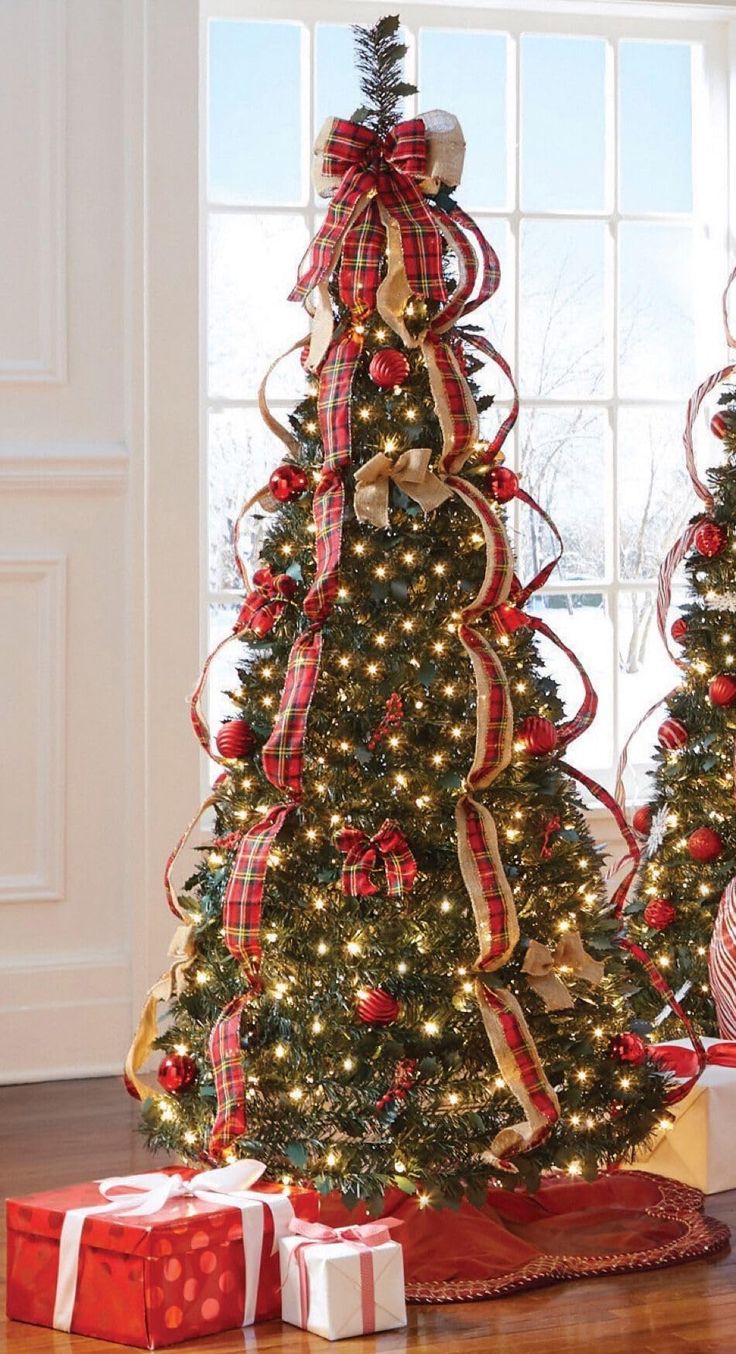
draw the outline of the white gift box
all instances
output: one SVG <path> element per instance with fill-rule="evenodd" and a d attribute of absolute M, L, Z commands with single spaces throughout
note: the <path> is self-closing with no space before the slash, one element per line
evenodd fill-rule
<path fill-rule="evenodd" d="M 690 1093 L 670 1110 L 675 1119 L 672 1129 L 660 1132 L 652 1148 L 640 1150 L 630 1169 L 644 1169 L 699 1189 L 707 1195 L 736 1188 L 736 1154 L 733 1149 L 733 1135 L 736 1122 L 736 1067 L 709 1064 Z M 723 1041 L 707 1038 L 702 1040 L 706 1050 Z M 667 1041 L 679 1047 L 692 1048 L 689 1040 Z"/>
<path fill-rule="evenodd" d="M 331 1233 L 335 1239 L 328 1241 L 297 1235 L 284 1236 L 279 1243 L 282 1290 L 282 1320 L 330 1340 L 334 1340 L 398 1328 L 406 1325 L 402 1246 L 391 1240 L 369 1245 L 342 1238 L 343 1234 L 359 1233 L 361 1228 L 343 1228 Z M 319 1228 L 325 1233 L 333 1229 Z"/>

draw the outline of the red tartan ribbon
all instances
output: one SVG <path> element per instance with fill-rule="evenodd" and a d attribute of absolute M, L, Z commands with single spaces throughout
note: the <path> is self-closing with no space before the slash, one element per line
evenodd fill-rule
<path fill-rule="evenodd" d="M 323 176 L 340 180 L 323 223 L 305 256 L 298 280 L 288 299 L 304 300 L 319 283 L 327 281 L 340 259 L 339 291 L 341 300 L 351 310 L 362 304 L 373 309 L 381 277 L 384 237 L 379 204 L 399 227 L 406 276 L 413 292 L 443 302 L 447 297 L 442 265 L 442 238 L 434 217 L 415 181 L 426 177 L 427 145 L 425 124 L 420 117 L 400 123 L 383 139 L 374 130 L 348 120 L 335 118 L 321 149 Z"/>
<path fill-rule="evenodd" d="M 400 896 L 412 889 L 417 875 L 417 863 L 400 828 L 394 820 L 386 819 L 376 834 L 370 838 L 363 830 L 347 825 L 336 836 L 336 847 L 347 856 L 343 865 L 341 887 L 346 896 L 371 896 L 381 891 L 381 886 L 372 877 L 382 860 L 385 869 L 387 889 L 390 896 Z"/>
<path fill-rule="evenodd" d="M 234 627 L 236 634 L 249 629 L 261 639 L 271 630 L 283 611 L 287 601 L 291 599 L 297 590 L 297 583 L 288 573 L 274 576 L 269 566 L 264 566 L 253 574 L 254 589 L 246 595 Z"/>
<path fill-rule="evenodd" d="M 233 999 L 224 1009 L 211 1031 L 209 1043 L 209 1055 L 213 1068 L 217 1110 L 208 1143 L 208 1156 L 217 1161 L 230 1143 L 245 1132 L 247 1125 L 245 1102 L 245 1085 L 243 1069 L 240 1031 L 242 1012 L 254 993 L 248 992 Z"/>
<path fill-rule="evenodd" d="M 273 844 L 287 817 L 295 806 L 294 802 L 274 806 L 244 834 L 227 884 L 223 907 L 223 937 L 228 950 L 234 959 L 254 972 L 259 970 L 262 951 L 260 936 L 262 903 L 269 857 Z"/>

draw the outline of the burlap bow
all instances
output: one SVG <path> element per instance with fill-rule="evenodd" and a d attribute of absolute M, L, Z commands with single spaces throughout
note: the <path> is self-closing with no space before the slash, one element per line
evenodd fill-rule
<path fill-rule="evenodd" d="M 595 986 L 600 984 L 604 975 L 604 964 L 594 959 L 585 951 L 580 934 L 576 931 L 567 931 L 560 937 L 553 955 L 547 946 L 534 940 L 530 941 L 522 967 L 532 989 L 541 997 L 548 1009 L 554 1011 L 568 1009 L 574 1005 L 573 999 L 559 971 L 568 971 Z"/>
<path fill-rule="evenodd" d="M 417 869 L 416 861 L 401 830 L 393 820 L 386 819 L 372 839 L 361 829 L 347 825 L 337 834 L 336 845 L 346 856 L 343 866 L 341 887 L 346 896 L 369 896 L 380 892 L 380 885 L 371 877 L 382 859 L 385 869 L 388 893 L 393 896 L 399 896 L 411 890 L 415 881 Z"/>
<path fill-rule="evenodd" d="M 378 453 L 360 467 L 355 474 L 354 508 L 358 520 L 378 528 L 389 526 L 389 487 L 391 480 L 409 497 L 419 504 L 426 514 L 452 495 L 429 465 L 432 452 L 430 448 L 411 448 L 393 461 L 383 453 Z"/>

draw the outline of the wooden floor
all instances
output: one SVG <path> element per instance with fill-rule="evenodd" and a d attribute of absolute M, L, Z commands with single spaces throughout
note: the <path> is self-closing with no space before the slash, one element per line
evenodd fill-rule
<path fill-rule="evenodd" d="M 736 1259 L 728 1252 L 716 1258 L 650 1274 L 575 1282 L 492 1302 L 446 1307 L 410 1308 L 408 1330 L 342 1343 L 354 1354 L 396 1354 L 400 1351 L 440 1351 L 445 1354 L 612 1354 L 736 1354 Z M 3 1197 L 111 1174 L 124 1174 L 150 1168 L 151 1160 L 136 1132 L 137 1110 L 116 1079 L 0 1088 L 0 1175 Z M 213 1354 L 242 1350 L 313 1354 L 328 1347 L 324 1341 L 277 1322 L 177 1346 L 176 1350 Z M 20 1354 L 88 1354 L 125 1348 L 17 1323 L 0 1321 L 0 1350 Z M 708 1210 L 736 1229 L 736 1192 L 713 1197 Z"/>

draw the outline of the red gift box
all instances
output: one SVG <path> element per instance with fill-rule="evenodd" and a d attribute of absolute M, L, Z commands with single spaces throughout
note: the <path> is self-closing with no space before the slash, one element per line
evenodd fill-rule
<path fill-rule="evenodd" d="M 7 1313 L 10 1318 L 149 1349 L 280 1317 L 281 1309 L 278 1238 L 286 1233 L 292 1216 L 314 1221 L 319 1211 L 318 1196 L 311 1190 L 265 1184 L 257 1190 L 243 1187 L 260 1176 L 253 1163 L 239 1162 L 222 1170 L 201 1172 L 172 1168 L 147 1175 L 78 1185 L 7 1201 L 8 1266 Z"/>

